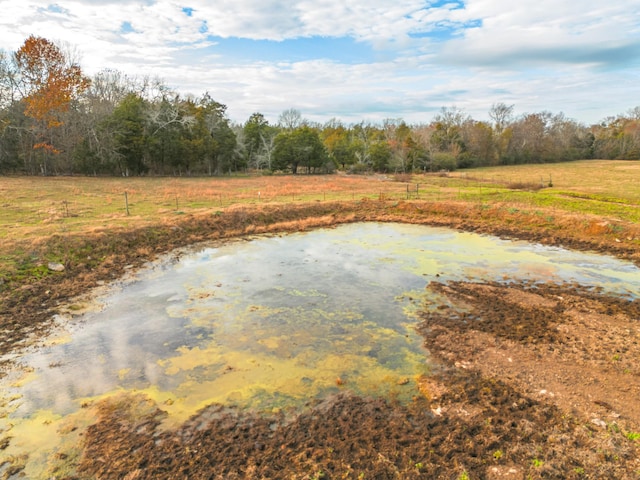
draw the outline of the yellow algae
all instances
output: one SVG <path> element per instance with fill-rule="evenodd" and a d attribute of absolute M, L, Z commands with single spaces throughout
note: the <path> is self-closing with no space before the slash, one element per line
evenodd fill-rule
<path fill-rule="evenodd" d="M 273 350 L 277 349 L 279 347 L 283 337 L 271 337 L 267 338 L 264 338 L 257 341 L 257 343 L 263 345 L 267 348 Z"/>
<path fill-rule="evenodd" d="M 77 316 L 91 312 L 96 312 L 104 308 L 104 304 L 102 302 L 91 299 L 85 301 L 78 301 L 74 303 L 68 305 L 64 305 L 59 308 L 60 313 L 72 316 Z"/>
<path fill-rule="evenodd" d="M 638 290 L 637 269 L 614 266 L 610 260 L 592 260 L 584 255 L 420 226 L 366 224 L 341 227 L 321 233 L 308 232 L 277 241 L 264 237 L 247 244 L 249 255 L 241 244 L 218 247 L 185 256 L 186 263 L 137 275 L 136 279 L 112 295 L 103 312 L 90 313 L 74 333 L 48 342 L 46 348 L 21 374 L 5 377 L 0 384 L 11 387 L 0 395 L 0 430 L 7 438 L 17 432 L 24 443 L 11 439 L 8 451 L 18 459 L 33 435 L 41 435 L 43 444 L 37 447 L 49 451 L 33 455 L 46 464 L 61 447 L 48 444 L 55 435 L 78 441 L 76 423 L 64 423 L 61 418 L 72 406 L 89 405 L 64 418 L 71 422 L 89 422 L 97 408 L 110 408 L 136 416 L 158 408 L 167 414 L 165 426 L 177 426 L 204 407 L 216 403 L 270 412 L 302 407 L 311 399 L 345 389 L 360 395 L 379 395 L 406 401 L 416 394 L 429 370 L 428 355 L 414 329 L 417 310 L 440 306 L 442 299 L 424 287 L 431 281 L 529 279 L 553 280 L 565 277 L 586 284 L 603 284 L 625 291 Z M 66 471 L 39 466 L 48 477 L 74 476 Z M 28 412 L 12 394 L 24 394 Z M 58 391 L 69 397 L 61 400 L 46 389 Z M 73 458 L 73 447 L 64 452 Z"/>
<path fill-rule="evenodd" d="M 189 296 L 188 301 L 199 301 L 207 299 L 215 296 L 215 292 L 208 289 L 191 289 L 189 292 Z"/>
<path fill-rule="evenodd" d="M 292 289 L 287 292 L 289 295 L 303 297 L 327 297 L 327 295 L 318 291 L 319 290 L 313 289 L 307 290 L 305 291 L 296 289 Z"/>
<path fill-rule="evenodd" d="M 46 347 L 62 345 L 70 343 L 72 341 L 72 337 L 69 333 L 64 333 L 49 337 L 43 342 L 43 347 Z"/>
<path fill-rule="evenodd" d="M 269 397 L 276 394 L 293 398 L 306 398 L 316 392 L 310 392 L 303 379 L 315 376 L 315 368 L 302 366 L 290 359 L 281 359 L 265 356 L 257 356 L 250 358 L 238 352 L 231 352 L 225 356 L 226 366 L 220 369 L 217 377 L 210 380 L 186 380 L 171 391 L 175 399 L 172 404 L 161 407 L 172 417 L 166 421 L 177 424 L 185 420 L 202 408 L 213 403 L 230 403 L 245 407 L 250 406 L 256 402 L 255 396 L 259 393 L 264 396 Z M 152 398 L 162 401 L 159 391 L 141 390 Z M 333 381 L 327 379 L 327 384 Z"/>
<path fill-rule="evenodd" d="M 158 365 L 164 368 L 167 375 L 175 375 L 182 371 L 190 370 L 205 365 L 211 365 L 212 363 L 220 361 L 222 351 L 220 346 L 211 343 L 208 347 L 203 348 L 199 347 L 189 348 L 185 346 L 176 349 L 179 355 L 169 358 L 157 360 Z"/>
<path fill-rule="evenodd" d="M 3 450 L 2 455 L 8 458 L 18 458 L 25 455 L 29 456 L 30 460 L 42 465 L 46 464 L 47 454 L 58 447 L 61 441 L 59 430 L 63 416 L 45 410 L 36 412 L 28 418 L 24 419 L 17 419 L 8 427 L 7 434 L 11 437 L 11 441 L 7 447 Z"/>
<path fill-rule="evenodd" d="M 249 313 L 254 314 L 258 314 L 263 316 L 272 314 L 277 312 L 279 309 L 270 308 L 263 305 L 257 305 L 253 304 L 248 306 L 247 305 L 246 312 Z"/>
<path fill-rule="evenodd" d="M 36 371 L 33 367 L 22 367 L 13 371 L 11 376 L 8 379 L 8 388 L 19 388 L 31 382 L 38 377 L 38 373 Z"/>
<path fill-rule="evenodd" d="M 301 400 L 311 398 L 336 385 L 336 377 L 349 377 L 352 387 L 364 393 L 368 390 L 377 392 L 392 391 L 402 377 L 419 374 L 415 359 L 421 358 L 423 365 L 425 360 L 417 355 L 413 358 L 407 358 L 407 364 L 401 372 L 379 365 L 375 358 L 354 354 L 333 355 L 327 352 L 321 355 L 306 351 L 297 357 L 285 358 L 268 355 L 249 354 L 237 351 L 228 351 L 223 354 L 214 355 L 220 364 L 217 377 L 208 380 L 188 378 L 172 390 L 171 396 L 156 389 L 140 390 L 158 402 L 171 418 L 166 421 L 176 424 L 188 418 L 200 409 L 212 403 L 233 404 L 245 407 L 268 402 L 275 396 L 290 398 L 292 406 L 297 398 Z M 202 365 L 202 356 L 210 359 L 213 350 L 201 349 L 183 350 L 182 355 L 171 359 L 169 370 L 173 373 Z M 304 361 L 308 353 L 314 357 L 309 363 Z M 176 398 L 169 404 L 165 403 L 172 395 Z M 350 371 L 358 372 L 351 375 Z"/>
<path fill-rule="evenodd" d="M 84 432 L 88 426 L 95 422 L 95 413 L 87 410 L 81 410 L 60 420 L 57 431 L 60 436 L 58 444 L 49 452 L 46 463 L 46 469 L 44 478 L 63 478 L 75 476 L 75 467 L 82 452 L 82 444 Z M 34 462 L 29 462 L 29 468 L 24 471 L 29 478 L 37 478 L 36 471 L 31 471 Z"/>

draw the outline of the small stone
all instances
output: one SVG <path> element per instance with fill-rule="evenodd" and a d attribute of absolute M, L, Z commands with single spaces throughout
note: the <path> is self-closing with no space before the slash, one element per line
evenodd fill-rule
<path fill-rule="evenodd" d="M 65 266 L 63 264 L 54 262 L 50 262 L 49 264 L 48 262 L 48 269 L 51 271 L 57 272 L 61 272 L 65 270 Z"/>

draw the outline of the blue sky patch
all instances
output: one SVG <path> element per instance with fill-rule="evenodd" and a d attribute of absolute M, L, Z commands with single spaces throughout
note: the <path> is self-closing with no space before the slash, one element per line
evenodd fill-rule
<path fill-rule="evenodd" d="M 45 7 L 47 8 L 41 7 L 40 7 L 36 10 L 40 13 L 57 14 L 69 15 L 69 10 L 64 8 L 57 4 L 50 4 Z"/>
<path fill-rule="evenodd" d="M 51 4 L 47 6 L 47 11 L 55 13 L 66 13 L 66 10 L 56 4 Z"/>
<path fill-rule="evenodd" d="M 126 21 L 122 23 L 120 27 L 120 33 L 126 34 L 127 33 L 131 33 L 135 31 L 131 23 Z"/>
<path fill-rule="evenodd" d="M 441 8 L 446 7 L 451 10 L 456 9 L 465 8 L 465 2 L 461 0 L 435 0 L 429 2 L 429 8 Z"/>
<path fill-rule="evenodd" d="M 214 53 L 232 60 L 243 60 L 277 62 L 295 62 L 322 59 L 329 59 L 335 62 L 351 64 L 371 62 L 376 56 L 374 50 L 366 43 L 357 41 L 348 37 L 333 38 L 323 37 L 316 37 L 289 39 L 281 41 L 261 40 L 256 40 L 241 38 L 222 38 L 213 36 L 208 39 L 215 42 Z"/>

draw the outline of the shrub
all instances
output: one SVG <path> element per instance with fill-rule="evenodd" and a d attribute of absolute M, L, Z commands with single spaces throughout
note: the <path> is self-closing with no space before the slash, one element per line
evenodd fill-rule
<path fill-rule="evenodd" d="M 441 170 L 450 171 L 457 169 L 457 162 L 455 157 L 453 154 L 446 152 L 438 152 L 432 155 L 431 163 L 431 167 L 433 171 L 443 171 Z"/>

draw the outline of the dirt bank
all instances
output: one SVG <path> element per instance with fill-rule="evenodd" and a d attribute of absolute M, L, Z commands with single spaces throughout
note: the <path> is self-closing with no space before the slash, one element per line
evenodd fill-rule
<path fill-rule="evenodd" d="M 309 478 L 449 478 L 639 478 L 640 386 L 640 306 L 637 301 L 609 298 L 576 286 L 535 285 L 451 284 L 432 283 L 428 287 L 449 300 L 441 306 L 425 305 L 420 329 L 427 347 L 441 367 L 433 376 L 416 379 L 422 393 L 408 406 L 343 394 L 311 405 L 304 413 L 283 412 L 267 417 L 259 417 L 212 405 L 175 432 L 157 429 L 163 412 L 143 399 L 120 399 L 95 405 L 97 422 L 85 433 L 77 470 L 71 473 L 57 473 L 58 478 Z M 203 215 L 137 231 L 103 233 L 84 237 L 51 239 L 40 251 L 66 251 L 65 272 L 38 279 L 6 281 L 1 292 L 2 353 L 15 351 L 49 328 L 51 315 L 65 301 L 177 247 L 201 241 L 254 233 L 298 230 L 354 221 L 405 221 L 446 226 L 580 249 L 596 250 L 637 261 L 640 256 L 636 233 L 631 226 L 622 240 L 606 230 L 569 228 L 573 219 L 556 217 L 552 223 L 541 224 L 538 218 L 458 205 L 441 206 L 412 203 L 359 202 L 352 204 L 322 204 L 230 210 L 220 215 Z M 465 314 L 453 307 L 463 303 Z"/>

